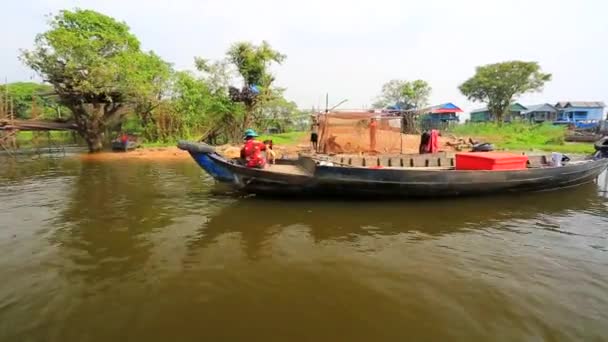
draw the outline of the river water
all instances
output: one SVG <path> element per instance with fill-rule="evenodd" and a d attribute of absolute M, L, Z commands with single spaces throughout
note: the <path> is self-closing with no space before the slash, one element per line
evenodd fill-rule
<path fill-rule="evenodd" d="M 605 174 L 594 184 L 564 191 L 528 195 L 431 201 L 292 201 L 235 197 L 218 188 L 192 161 L 157 162 L 139 161 L 82 161 L 77 158 L 44 158 L 37 160 L 0 160 L 0 341 L 423 341 L 608 341 L 608 200 Z"/>

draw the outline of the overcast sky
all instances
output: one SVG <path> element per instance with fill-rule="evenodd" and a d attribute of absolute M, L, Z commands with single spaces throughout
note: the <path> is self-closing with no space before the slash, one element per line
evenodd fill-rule
<path fill-rule="evenodd" d="M 141 0 L 31 0 L 27 1 L 7 1 L 3 5 L 0 22 L 1 35 L 0 76 L 12 81 L 35 79 L 34 73 L 18 61 L 19 49 L 30 47 L 36 34 L 47 29 L 46 15 L 62 9 L 84 8 L 96 10 L 128 23 L 146 50 L 153 50 L 179 69 L 193 69 L 193 57 L 221 58 L 231 43 L 242 40 L 258 43 L 263 39 L 288 56 L 286 62 L 275 69 L 278 85 L 288 88 L 286 95 L 304 109 L 324 102 L 324 94 L 328 91 L 331 104 L 346 98 L 350 101 L 344 107 L 357 108 L 370 105 L 384 82 L 393 79 L 424 79 L 432 85 L 431 103 L 453 102 L 467 111 L 484 105 L 469 102 L 459 93 L 457 86 L 473 74 L 475 66 L 514 59 L 538 61 L 545 72 L 553 73 L 553 78 L 542 93 L 527 95 L 519 100 L 526 104 L 563 100 L 608 101 L 608 1 L 516 0 L 503 1 L 481 0 L 419 0 L 415 1 L 383 0 L 366 1 L 320 0 L 295 1 L 251 0 L 179 0 L 163 1 Z"/>

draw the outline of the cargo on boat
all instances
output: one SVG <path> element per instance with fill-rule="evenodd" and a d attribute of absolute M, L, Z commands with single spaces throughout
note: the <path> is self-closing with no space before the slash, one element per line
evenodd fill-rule
<path fill-rule="evenodd" d="M 443 197 L 467 195 L 478 195 L 550 190 L 576 186 L 594 181 L 608 166 L 608 140 L 596 144 L 597 153 L 584 158 L 556 163 L 551 157 L 543 156 L 511 157 L 507 167 L 492 167 L 500 158 L 494 158 L 494 162 L 468 162 L 469 171 L 460 169 L 458 163 L 463 158 L 442 153 L 415 155 L 404 155 L 398 154 L 361 157 L 357 155 L 302 155 L 292 160 L 280 160 L 275 164 L 262 169 L 245 167 L 242 160 L 226 158 L 219 154 L 210 146 L 203 143 L 179 142 L 178 147 L 189 152 L 198 165 L 216 180 L 248 193 L 299 196 L 305 195 L 370 196 L 379 198 L 394 197 Z"/>

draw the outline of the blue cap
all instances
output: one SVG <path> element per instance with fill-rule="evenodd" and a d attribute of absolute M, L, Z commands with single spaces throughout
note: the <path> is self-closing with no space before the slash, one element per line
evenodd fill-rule
<path fill-rule="evenodd" d="M 247 129 L 244 134 L 245 137 L 256 137 L 259 135 L 252 129 Z"/>

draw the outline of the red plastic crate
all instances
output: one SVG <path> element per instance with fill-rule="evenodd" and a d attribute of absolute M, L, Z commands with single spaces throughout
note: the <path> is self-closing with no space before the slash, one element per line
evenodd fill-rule
<path fill-rule="evenodd" d="M 470 153 L 457 153 L 455 156 L 455 170 L 519 170 L 528 168 L 527 167 L 528 156 L 524 155 L 510 153 L 494 152 L 474 152 Z"/>

